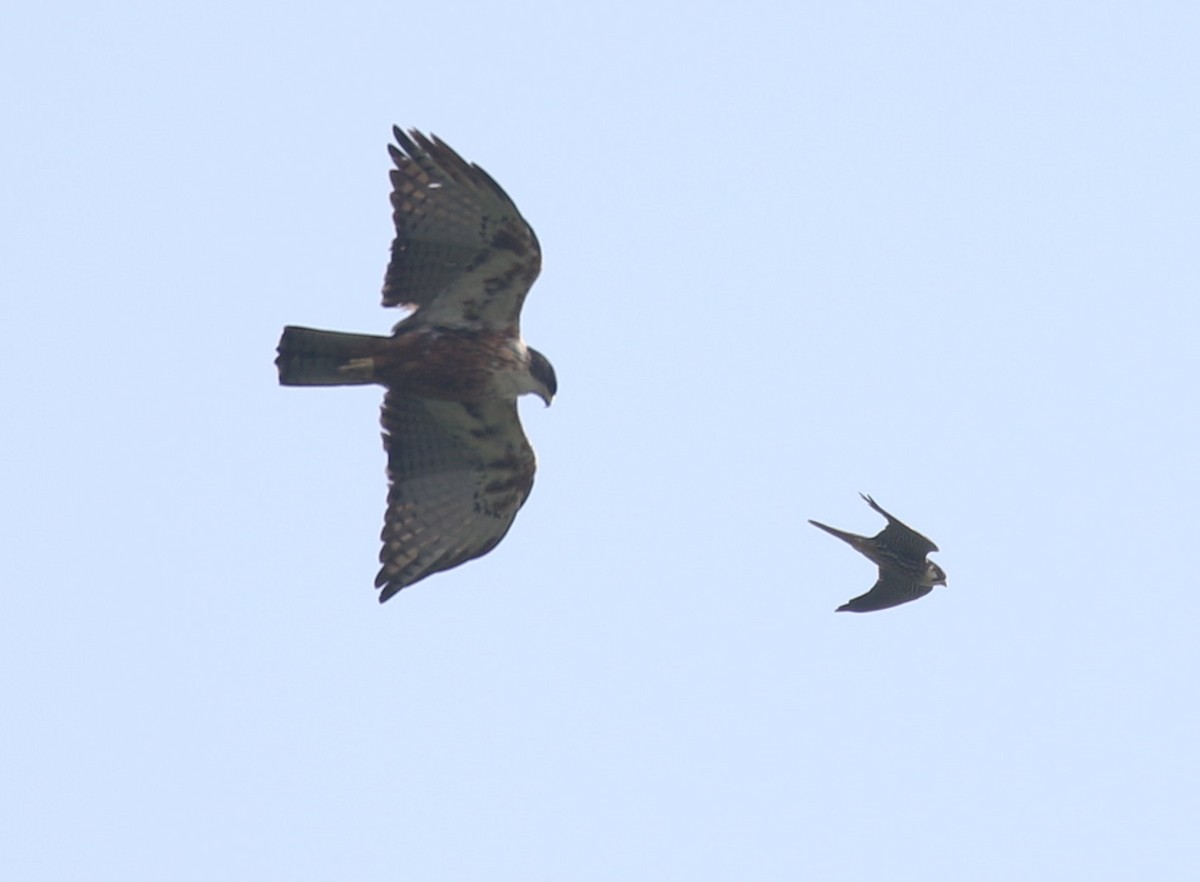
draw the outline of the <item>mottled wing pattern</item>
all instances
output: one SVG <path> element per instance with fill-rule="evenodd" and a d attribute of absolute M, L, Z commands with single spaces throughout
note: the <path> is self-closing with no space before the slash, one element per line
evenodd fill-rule
<path fill-rule="evenodd" d="M 932 586 L 927 586 L 898 572 L 881 572 L 880 577 L 870 591 L 851 600 L 837 609 L 837 611 L 870 612 L 897 606 L 915 600 L 932 592 Z"/>
<path fill-rule="evenodd" d="M 865 501 L 877 512 L 887 519 L 888 525 L 874 538 L 906 558 L 923 561 L 929 553 L 939 551 L 938 547 L 926 537 L 905 525 L 882 508 L 868 495 L 860 494 Z"/>
<path fill-rule="evenodd" d="M 540 272 L 541 252 L 534 232 L 502 188 L 481 167 L 467 162 L 443 142 L 414 130 L 407 134 L 397 128 L 393 129 L 398 146 L 388 146 L 396 167 L 391 173 L 393 214 L 396 232 L 383 290 L 384 306 L 404 305 L 418 308 L 403 324 L 486 330 L 516 329 L 524 298 Z"/>
<path fill-rule="evenodd" d="M 438 571 L 445 570 L 489 552 L 505 535 L 532 487 L 537 462 L 520 424 L 515 402 L 502 400 L 473 404 L 416 398 L 388 391 L 383 407 L 384 445 L 388 455 L 389 497 L 382 536 L 381 569 L 376 581 L 382 603 L 408 585 Z"/>

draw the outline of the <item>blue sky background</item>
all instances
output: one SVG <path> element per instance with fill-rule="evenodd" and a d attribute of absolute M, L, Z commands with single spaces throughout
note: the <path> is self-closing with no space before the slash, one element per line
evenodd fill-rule
<path fill-rule="evenodd" d="M 2 325 L 4 615 L 0 616 L 0 870 L 11 879 L 824 880 L 1195 879 L 1200 792 L 1196 548 L 1200 183 L 1200 10 L 1189 2 L 516 3 L 37 3 L 8 11 L 0 33 Z M 391 235 L 385 146 L 393 122 L 434 132 L 499 179 L 538 231 L 546 261 L 525 310 L 524 336 L 556 364 L 561 392 L 553 408 L 521 405 L 541 463 L 536 488 L 507 540 L 488 557 L 425 581 L 380 608 L 372 589 L 385 492 L 376 389 L 279 389 L 272 352 L 284 323 L 383 333 L 400 317 L 377 306 Z M 937 541 L 950 584 L 919 603 L 863 617 L 832 610 L 873 583 L 871 564 L 804 522 L 810 517 L 866 534 L 881 526 L 859 490 Z"/>

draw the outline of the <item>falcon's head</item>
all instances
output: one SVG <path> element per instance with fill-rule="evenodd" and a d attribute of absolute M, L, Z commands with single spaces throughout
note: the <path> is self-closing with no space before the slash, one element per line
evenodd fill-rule
<path fill-rule="evenodd" d="M 530 347 L 528 351 L 530 361 L 529 366 L 529 371 L 536 384 L 536 388 L 532 391 L 545 402 L 546 406 L 550 405 L 557 391 L 557 382 L 554 368 L 546 357 L 536 350 Z"/>
<path fill-rule="evenodd" d="M 947 582 L 946 574 L 939 565 L 931 561 L 926 561 L 926 571 L 923 579 L 923 583 L 931 586 L 945 586 Z"/>

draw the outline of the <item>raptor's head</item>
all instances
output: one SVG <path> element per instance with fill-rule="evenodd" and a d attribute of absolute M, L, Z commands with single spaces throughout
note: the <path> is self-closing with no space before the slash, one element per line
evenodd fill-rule
<path fill-rule="evenodd" d="M 931 561 L 926 561 L 926 571 L 923 582 L 931 586 L 945 586 L 947 582 L 946 574 L 940 566 Z"/>
<path fill-rule="evenodd" d="M 557 391 L 557 382 L 554 368 L 546 357 L 536 350 L 530 347 L 528 351 L 530 360 L 529 371 L 538 386 L 534 391 L 549 407 Z"/>

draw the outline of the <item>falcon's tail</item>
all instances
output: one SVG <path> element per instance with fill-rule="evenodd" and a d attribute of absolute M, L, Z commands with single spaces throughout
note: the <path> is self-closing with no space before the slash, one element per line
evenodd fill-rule
<path fill-rule="evenodd" d="M 809 523 L 838 538 L 848 543 L 857 548 L 859 544 L 855 541 L 865 538 L 855 534 L 840 530 L 810 519 Z"/>
<path fill-rule="evenodd" d="M 367 384 L 376 382 L 374 356 L 381 350 L 380 343 L 390 338 L 376 336 L 328 331 L 292 326 L 286 326 L 278 347 L 277 365 L 280 385 L 290 386 Z"/>

